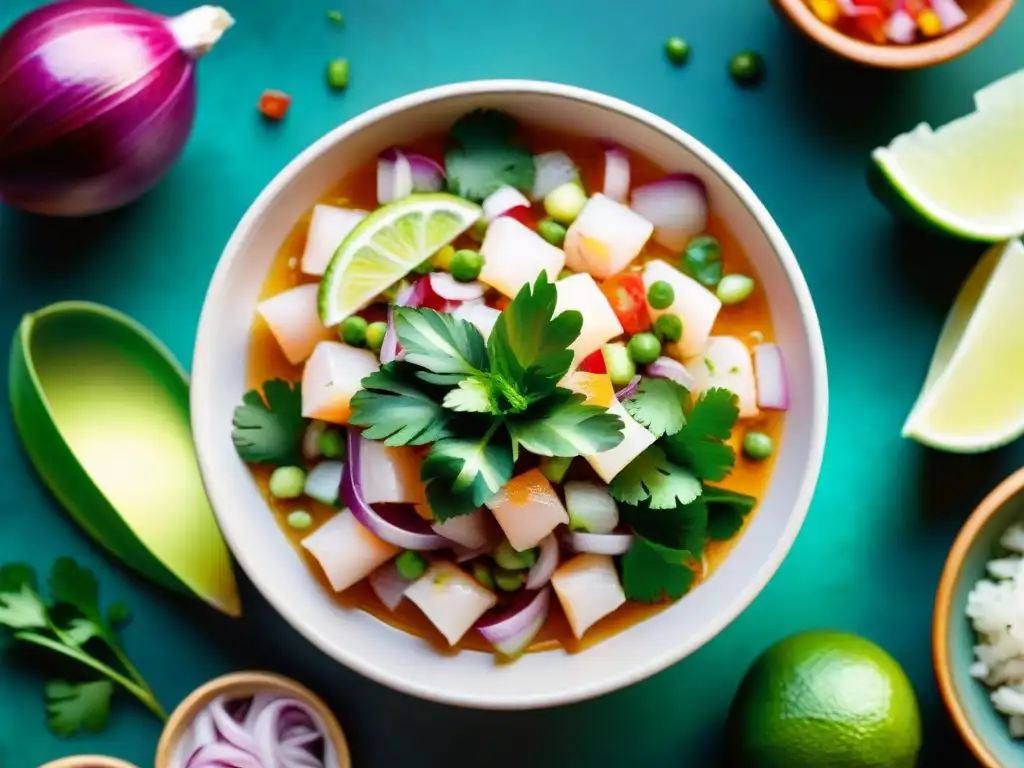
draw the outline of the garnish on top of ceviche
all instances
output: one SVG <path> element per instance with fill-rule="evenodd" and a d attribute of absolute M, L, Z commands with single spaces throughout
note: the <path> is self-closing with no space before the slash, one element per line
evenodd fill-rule
<path fill-rule="evenodd" d="M 753 277 L 725 269 L 743 258 L 723 233 L 712 237 L 705 185 L 692 174 L 663 175 L 622 148 L 560 138 L 562 149 L 546 149 L 553 137 L 532 135 L 503 113 L 483 110 L 457 120 L 443 144 L 423 141 L 424 152 L 390 148 L 370 167 L 360 168 L 298 224 L 275 263 L 259 308 L 249 369 L 254 386 L 234 413 L 233 443 L 252 469 L 285 530 L 327 587 L 386 621 L 464 648 L 492 647 L 502 657 L 589 641 L 640 617 L 642 608 L 678 599 L 721 558 L 763 491 L 788 395 L 780 349 L 764 339 L 772 331 L 766 300 Z"/>
<path fill-rule="evenodd" d="M 967 20 L 967 14 L 956 0 L 807 0 L 808 4 L 817 17 L 847 34 L 878 44 L 892 43 L 899 44 L 909 44 L 935 37 L 962 26 Z"/>

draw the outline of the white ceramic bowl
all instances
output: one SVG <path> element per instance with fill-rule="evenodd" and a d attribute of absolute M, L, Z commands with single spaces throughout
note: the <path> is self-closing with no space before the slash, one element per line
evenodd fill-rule
<path fill-rule="evenodd" d="M 248 576 L 288 622 L 330 656 L 373 680 L 416 696 L 457 705 L 499 709 L 537 708 L 589 698 L 639 681 L 686 657 L 716 635 L 752 601 L 783 561 L 804 520 L 818 476 L 826 434 L 827 388 L 824 350 L 815 310 L 796 259 L 770 215 L 745 183 L 713 152 L 672 124 L 628 103 L 574 87 L 533 81 L 481 81 L 434 88 L 388 102 L 338 127 L 298 156 L 264 190 L 238 225 L 216 269 L 202 312 L 192 370 L 192 425 L 205 484 L 228 544 Z M 479 106 L 502 109 L 524 122 L 614 140 L 671 170 L 696 172 L 707 184 L 713 209 L 732 227 L 768 292 L 775 329 L 788 366 L 793 404 L 788 416 L 770 487 L 748 529 L 718 571 L 674 606 L 581 654 L 550 652 L 527 655 L 512 665 L 496 665 L 489 654 L 470 652 L 441 657 L 422 640 L 393 629 L 364 612 L 339 608 L 312 577 L 279 530 L 246 467 L 237 456 L 230 437 L 230 416 L 245 390 L 247 349 L 257 298 L 276 251 L 297 219 L 342 175 L 386 147 L 445 130 L 459 116 Z"/>

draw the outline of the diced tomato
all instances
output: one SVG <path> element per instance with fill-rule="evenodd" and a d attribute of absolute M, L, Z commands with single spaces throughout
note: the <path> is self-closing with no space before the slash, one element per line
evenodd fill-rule
<path fill-rule="evenodd" d="M 535 221 L 530 207 L 522 205 L 511 208 L 499 215 L 502 216 L 507 216 L 516 220 L 531 229 L 535 229 Z"/>
<path fill-rule="evenodd" d="M 261 114 L 268 119 L 273 120 L 282 120 L 288 112 L 292 98 L 287 93 L 276 90 L 265 90 L 261 96 L 258 103 L 258 108 Z"/>
<path fill-rule="evenodd" d="M 586 357 L 579 365 L 578 370 L 583 372 L 595 374 L 606 374 L 607 370 L 605 360 L 601 350 L 597 350 Z"/>
<path fill-rule="evenodd" d="M 601 288 L 625 332 L 631 335 L 647 330 L 651 324 L 647 308 L 646 293 L 641 275 L 636 273 L 623 273 L 610 277 L 604 281 Z"/>

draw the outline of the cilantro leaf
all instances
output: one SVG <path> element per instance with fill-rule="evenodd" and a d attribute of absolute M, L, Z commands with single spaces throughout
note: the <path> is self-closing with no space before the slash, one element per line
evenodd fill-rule
<path fill-rule="evenodd" d="M 695 576 L 691 568 L 686 565 L 690 553 L 671 549 L 639 536 L 622 558 L 623 587 L 627 598 L 644 603 L 651 603 L 677 599 L 686 593 L 692 586 Z"/>
<path fill-rule="evenodd" d="M 450 138 L 455 142 L 468 147 L 503 145 L 511 142 L 518 130 L 518 124 L 515 119 L 505 113 L 491 109 L 477 109 L 459 118 L 452 126 L 449 132 Z"/>
<path fill-rule="evenodd" d="M 406 362 L 394 361 L 365 377 L 361 383 L 363 388 L 352 397 L 349 424 L 366 427 L 362 435 L 368 439 L 383 439 L 386 444 L 392 446 L 427 444 L 450 435 L 451 414 L 442 408 L 437 396 L 425 388 L 424 384 L 417 379 L 415 367 Z"/>
<path fill-rule="evenodd" d="M 48 578 L 48 585 L 53 602 L 72 608 L 82 616 L 71 621 L 68 628 L 61 631 L 71 641 L 78 645 L 82 645 L 93 637 L 101 638 L 112 647 L 116 647 L 117 639 L 112 629 L 105 620 L 99 604 L 99 585 L 93 573 L 69 557 L 60 557 L 52 565 Z"/>
<path fill-rule="evenodd" d="M 511 479 L 514 464 L 511 445 L 506 431 L 497 429 L 501 424 L 496 422 L 481 438 L 445 438 L 433 444 L 422 465 L 421 477 L 426 483 L 427 501 L 436 519 L 442 521 L 471 512 L 480 507 Z"/>
<path fill-rule="evenodd" d="M 61 737 L 69 737 L 83 730 L 96 733 L 102 730 L 106 725 L 109 715 L 113 685 L 108 679 L 84 683 L 71 683 L 61 680 L 52 680 L 45 685 L 46 707 L 48 716 L 47 725 L 54 734 Z"/>
<path fill-rule="evenodd" d="M 459 382 L 457 388 L 449 391 L 445 396 L 443 402 L 444 408 L 460 412 L 483 413 L 494 413 L 494 408 L 491 397 L 491 386 L 488 378 L 479 375 L 466 378 Z"/>
<path fill-rule="evenodd" d="M 649 447 L 616 475 L 610 486 L 610 493 L 617 501 L 637 505 L 645 502 L 653 509 L 670 509 L 682 504 L 687 504 L 698 498 L 701 492 L 701 482 L 689 471 L 670 462 L 662 449 L 656 444 Z"/>
<path fill-rule="evenodd" d="M 464 198 L 479 202 L 503 186 L 511 186 L 525 191 L 533 188 L 535 173 L 533 157 L 527 149 L 515 143 L 515 135 L 518 129 L 516 121 L 506 114 L 493 110 L 477 110 L 464 116 L 454 124 L 450 132 L 451 145 L 444 156 L 449 191 Z"/>
<path fill-rule="evenodd" d="M 670 509 L 653 509 L 645 505 L 638 506 L 624 505 L 621 508 L 622 519 L 639 535 L 653 542 L 676 551 L 688 552 L 693 559 L 700 558 L 705 550 L 709 523 L 709 512 L 702 496 L 689 504 L 682 504 Z"/>
<path fill-rule="evenodd" d="M 739 411 L 735 394 L 723 388 L 713 388 L 706 391 L 693 405 L 684 427 L 678 432 L 665 438 L 661 443 L 668 457 L 676 463 L 686 465 L 703 480 L 717 482 L 728 476 L 735 462 L 735 451 L 726 442 L 738 418 Z"/>
<path fill-rule="evenodd" d="M 623 421 L 620 417 L 599 406 L 584 405 L 585 395 L 558 388 L 553 396 L 546 399 L 537 405 L 544 406 L 542 414 L 534 418 L 524 418 L 510 419 L 506 425 L 513 440 L 532 453 L 543 456 L 573 457 L 598 453 L 616 447 L 622 440 Z"/>
<path fill-rule="evenodd" d="M 582 315 L 573 309 L 554 316 L 557 299 L 557 289 L 549 280 L 546 273 L 542 272 L 533 286 L 525 285 L 500 315 L 492 330 L 487 343 L 492 372 L 507 381 L 515 383 L 528 400 L 534 401 L 552 392 L 571 366 L 574 354 L 569 347 L 579 335 L 582 325 Z"/>
<path fill-rule="evenodd" d="M 399 307 L 395 309 L 395 320 L 399 341 L 405 352 L 406 361 L 434 375 L 420 375 L 424 380 L 438 384 L 454 384 L 467 376 L 477 374 L 488 369 L 488 359 L 486 345 L 480 332 L 472 323 L 426 308 Z"/>
<path fill-rule="evenodd" d="M 34 587 L 34 574 L 29 566 L 21 564 L 11 564 L 0 569 L 0 625 L 16 630 L 38 629 L 49 627 L 48 609 Z"/>
<path fill-rule="evenodd" d="M 623 404 L 627 412 L 639 423 L 644 426 L 657 437 L 675 434 L 686 424 L 683 407 L 688 398 L 687 390 L 672 380 L 642 377 L 636 395 Z"/>
<path fill-rule="evenodd" d="M 83 618 L 76 618 L 69 623 L 68 627 L 62 630 L 62 636 L 69 643 L 76 646 L 82 646 L 90 640 L 97 637 L 99 633 L 99 627 L 91 621 Z"/>
<path fill-rule="evenodd" d="M 263 396 L 256 390 L 249 391 L 243 397 L 243 404 L 234 409 L 232 439 L 239 455 L 245 462 L 284 465 L 296 463 L 301 459 L 300 444 L 307 421 L 302 415 L 301 392 L 299 385 L 278 379 L 263 382 Z"/>
<path fill-rule="evenodd" d="M 708 509 L 708 535 L 711 540 L 719 541 L 730 539 L 738 533 L 743 526 L 744 520 L 757 503 L 757 499 L 749 495 L 718 487 L 705 486 L 702 497 Z"/>

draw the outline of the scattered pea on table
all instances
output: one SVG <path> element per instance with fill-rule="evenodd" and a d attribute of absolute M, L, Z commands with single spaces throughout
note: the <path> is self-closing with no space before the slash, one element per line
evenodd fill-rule
<path fill-rule="evenodd" d="M 687 60 L 690 54 L 690 45 L 681 37 L 677 36 L 673 36 L 666 41 L 665 48 L 666 54 L 670 62 L 677 66 L 684 64 Z"/>
<path fill-rule="evenodd" d="M 339 58 L 330 62 L 327 69 L 327 79 L 329 84 L 333 89 L 338 90 L 344 89 L 348 86 L 350 73 L 350 65 L 348 59 L 344 58 Z"/>
<path fill-rule="evenodd" d="M 728 69 L 731 76 L 736 82 L 742 85 L 752 85 L 762 80 L 765 73 L 765 66 L 763 57 L 759 53 L 752 51 L 744 51 L 737 54 L 730 60 Z"/>

